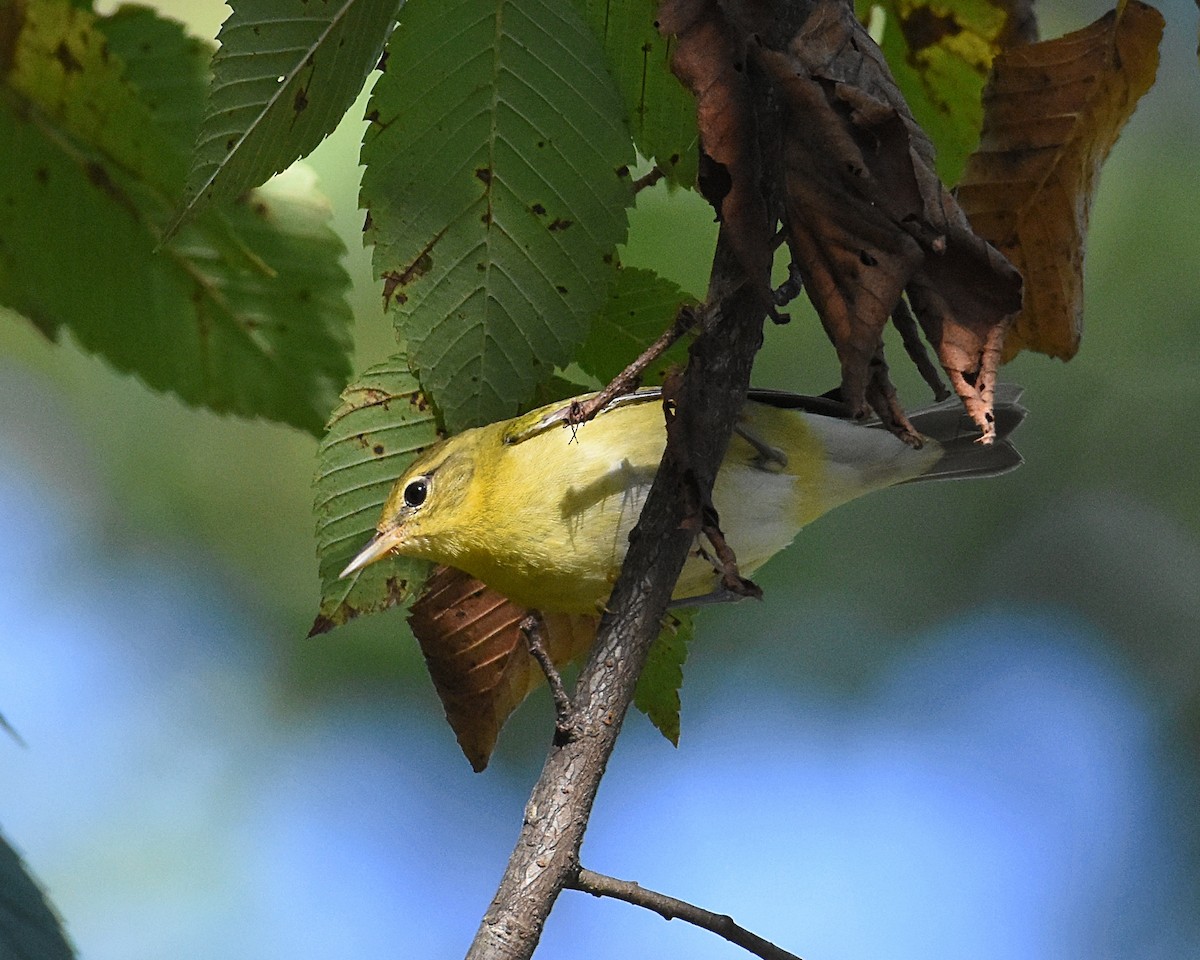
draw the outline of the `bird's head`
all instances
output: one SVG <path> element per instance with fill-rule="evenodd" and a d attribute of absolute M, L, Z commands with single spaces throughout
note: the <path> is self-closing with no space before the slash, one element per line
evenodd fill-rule
<path fill-rule="evenodd" d="M 339 575 L 344 578 L 393 553 L 451 564 L 470 538 L 473 527 L 483 519 L 477 516 L 475 490 L 479 431 L 468 431 L 440 443 L 415 461 L 397 481 L 388 495 L 374 536 Z"/>

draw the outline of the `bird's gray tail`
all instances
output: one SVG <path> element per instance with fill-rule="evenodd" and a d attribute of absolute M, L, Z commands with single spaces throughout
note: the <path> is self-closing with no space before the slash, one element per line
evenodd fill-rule
<path fill-rule="evenodd" d="M 917 431 L 939 443 L 943 449 L 943 455 L 928 472 L 907 482 L 997 476 L 1014 470 L 1025 462 L 1009 438 L 1026 416 L 1027 410 L 1019 402 L 1023 389 L 1016 384 L 998 384 L 995 390 L 994 411 L 997 438 L 991 445 L 977 443 L 980 432 L 956 397 L 910 415 L 910 420 Z"/>

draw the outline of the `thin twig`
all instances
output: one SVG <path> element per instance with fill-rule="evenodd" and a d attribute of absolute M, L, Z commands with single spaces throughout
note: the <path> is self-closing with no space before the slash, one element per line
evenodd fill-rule
<path fill-rule="evenodd" d="M 573 705 L 560 674 L 543 641 L 542 630 L 544 622 L 539 612 L 533 611 L 523 618 L 519 626 L 525 637 L 530 654 L 536 660 L 546 677 L 551 692 L 556 714 L 556 744 L 565 743 L 575 735 L 574 726 L 575 714 Z"/>
<path fill-rule="evenodd" d="M 14 727 L 12 727 L 4 716 L 0 713 L 0 729 L 4 730 L 20 747 L 27 748 L 27 744 L 19 734 Z"/>
<path fill-rule="evenodd" d="M 666 176 L 665 171 L 657 164 L 651 168 L 649 172 L 634 182 L 633 187 L 635 194 L 656 184 Z"/>
<path fill-rule="evenodd" d="M 653 911 L 667 920 L 679 919 L 712 932 L 764 960 L 800 960 L 802 959 L 742 927 L 728 915 L 715 913 L 673 897 L 643 887 L 635 882 L 621 880 L 580 867 L 577 873 L 568 884 L 572 888 L 598 897 L 607 896 Z"/>
<path fill-rule="evenodd" d="M 656 360 L 685 333 L 697 325 L 697 312 L 695 307 L 689 304 L 681 307 L 671 325 L 637 358 L 632 362 L 602 390 L 586 401 L 572 403 L 567 423 L 574 426 L 587 422 L 615 398 L 631 392 L 637 388 L 647 367 Z"/>
<path fill-rule="evenodd" d="M 952 394 L 942 379 L 939 371 L 930 358 L 924 342 L 921 338 L 917 323 L 906 301 L 901 296 L 891 314 L 892 323 L 900 334 L 906 351 L 933 392 L 936 400 L 940 402 Z"/>
<path fill-rule="evenodd" d="M 802 292 L 804 284 L 803 276 L 795 261 L 790 261 L 787 277 L 780 286 L 772 291 L 773 300 L 777 307 L 784 307 Z"/>
<path fill-rule="evenodd" d="M 757 599 L 762 599 L 762 589 L 752 581 L 740 575 L 734 551 L 729 545 L 719 526 L 719 519 L 716 511 L 711 502 L 702 512 L 702 531 L 715 551 L 718 568 L 722 576 L 722 587 L 732 595 Z"/>

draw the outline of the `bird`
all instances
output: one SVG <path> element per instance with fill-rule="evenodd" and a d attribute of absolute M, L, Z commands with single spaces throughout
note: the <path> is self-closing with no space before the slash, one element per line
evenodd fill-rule
<path fill-rule="evenodd" d="M 550 404 L 523 416 L 464 431 L 442 441 L 416 458 L 396 481 L 387 498 L 374 535 L 340 574 L 345 578 L 395 553 L 461 569 L 523 607 L 550 613 L 597 613 L 609 597 L 666 445 L 662 390 L 651 386 L 614 399 L 590 421 L 573 426 L 567 412 L 591 395 Z M 996 387 L 996 440 L 986 445 L 956 399 L 915 412 L 909 419 L 924 441 L 918 447 L 901 441 L 878 421 L 858 422 L 834 399 L 752 388 L 742 406 L 711 494 L 723 533 L 735 552 L 740 573 L 747 577 L 791 543 L 802 528 L 836 506 L 892 485 L 926 480 L 989 477 L 1007 473 L 1024 462 L 1008 438 L 1026 416 L 1019 386 Z M 672 595 L 677 603 L 723 597 L 721 574 L 702 547 L 691 551 Z"/>

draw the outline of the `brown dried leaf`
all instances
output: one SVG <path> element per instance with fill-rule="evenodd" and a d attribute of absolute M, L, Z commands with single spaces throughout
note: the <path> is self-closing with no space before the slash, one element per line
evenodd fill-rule
<path fill-rule="evenodd" d="M 1020 305 L 1020 276 L 1006 260 L 973 232 L 962 212 L 936 175 L 933 146 L 912 117 L 878 49 L 843 3 L 828 0 L 818 4 L 785 53 L 763 50 L 757 54 L 781 92 L 784 105 L 786 224 L 791 251 L 841 362 L 843 398 L 860 417 L 870 404 L 905 439 L 916 440 L 894 396 L 883 359 L 882 330 L 905 289 L 924 330 L 967 408 L 988 439 L 992 435 L 991 396 L 1003 330 Z"/>
<path fill-rule="evenodd" d="M 735 0 L 663 0 L 659 29 L 678 38 L 673 69 L 697 96 L 703 168 L 711 175 L 704 193 L 716 207 L 752 284 L 767 291 L 774 225 L 782 219 L 794 262 L 842 362 L 842 397 L 859 417 L 873 408 L 901 438 L 919 443 L 895 395 L 883 357 L 882 330 L 905 290 L 955 388 L 988 441 L 993 437 L 992 392 L 1005 328 L 1020 307 L 1021 277 L 1002 255 L 977 236 L 935 172 L 934 148 L 911 114 L 879 50 L 842 0 L 821 0 L 810 7 Z"/>
<path fill-rule="evenodd" d="M 486 768 L 499 733 L 508 716 L 546 678 L 530 654 L 519 624 L 529 612 L 465 573 L 449 567 L 437 567 L 410 611 L 409 623 L 419 643 L 448 720 L 467 759 L 477 773 Z M 544 618 L 543 641 L 555 665 L 562 666 L 582 656 L 594 640 L 598 617 L 548 613 Z"/>
<path fill-rule="evenodd" d="M 1082 271 L 1089 212 L 1101 166 L 1139 100 L 1154 82 L 1164 18 L 1153 7 L 1131 0 L 1084 29 L 1054 40 L 1011 49 L 996 59 L 984 97 L 985 115 L 980 147 L 970 158 L 957 195 L 974 228 L 998 247 L 1020 268 L 1026 279 L 1025 305 L 1004 345 L 1005 361 L 1024 348 L 1068 360 L 1078 351 L 1082 328 Z"/>
<path fill-rule="evenodd" d="M 729 19 L 717 0 L 663 0 L 659 7 L 658 24 L 663 35 L 676 37 L 671 63 L 672 70 L 696 98 L 701 151 L 698 183 L 702 194 L 712 204 L 727 229 L 746 274 L 754 280 L 765 303 L 769 303 L 769 280 L 772 258 L 770 243 L 773 227 L 761 189 L 761 165 L 759 161 L 759 126 L 750 82 L 746 71 L 747 45 L 751 38 Z"/>

